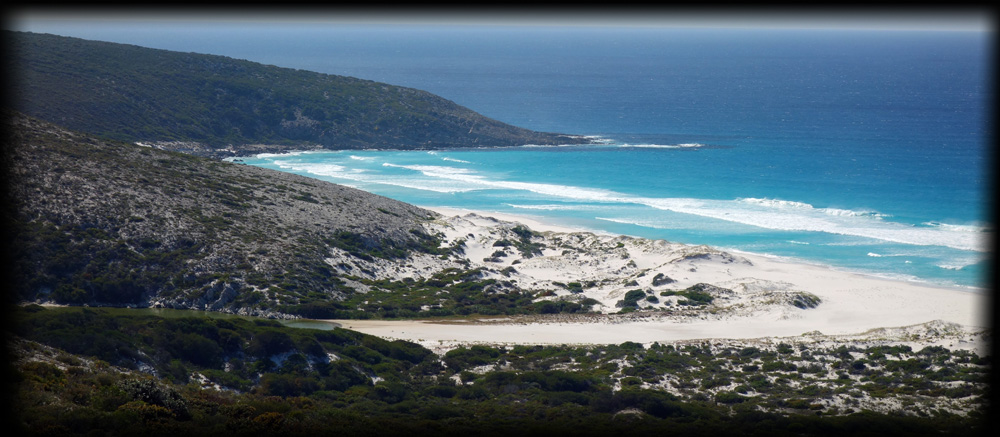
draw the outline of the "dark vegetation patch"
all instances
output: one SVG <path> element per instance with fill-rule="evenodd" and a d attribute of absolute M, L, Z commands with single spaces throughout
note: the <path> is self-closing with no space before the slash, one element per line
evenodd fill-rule
<path fill-rule="evenodd" d="M 342 329 L 322 330 L 284 327 L 273 321 L 238 318 L 181 317 L 165 318 L 120 310 L 68 308 L 49 309 L 29 305 L 16 313 L 17 336 L 59 349 L 48 353 L 35 343 L 18 342 L 17 355 L 48 358 L 40 361 L 18 361 L 14 373 L 15 434 L 191 435 L 268 433 L 286 435 L 355 434 L 402 435 L 432 431 L 439 435 L 495 435 L 572 429 L 573 435 L 659 435 L 665 428 L 681 435 L 836 435 L 866 433 L 882 435 L 986 435 L 985 398 L 991 360 L 970 352 L 932 347 L 913 352 L 908 346 L 836 347 L 733 348 L 706 343 L 679 345 L 625 343 L 591 347 L 493 346 L 477 345 L 456 348 L 439 357 L 420 345 L 401 341 L 389 341 Z M 900 398 L 906 412 L 877 413 L 850 403 L 856 396 Z M 938 408 L 945 399 L 969 399 L 976 403 L 968 416 L 953 414 Z M 226 389 L 220 391 L 192 382 L 195 373 Z M 845 407 L 836 407 L 823 400 L 847 395 Z M 821 372 L 802 372 L 806 366 L 793 361 L 823 368 Z M 662 382 L 672 386 L 672 394 L 655 387 Z M 122 374 L 111 369 L 110 364 L 133 370 Z"/>
<path fill-rule="evenodd" d="M 697 284 L 683 290 L 670 290 L 659 293 L 662 296 L 678 296 L 685 299 L 679 300 L 677 304 L 696 306 L 707 305 L 713 303 L 714 297 L 710 292 L 717 287 L 706 284 Z"/>
<path fill-rule="evenodd" d="M 482 268 L 466 270 L 455 268 L 449 268 L 436 273 L 429 278 L 393 280 L 373 280 L 355 277 L 344 276 L 369 286 L 371 290 L 365 293 L 353 293 L 338 301 L 319 302 L 283 308 L 287 312 L 315 318 L 343 318 L 348 319 L 445 317 L 457 315 L 508 315 L 570 313 L 588 312 L 592 303 L 588 305 L 570 301 L 536 301 L 536 293 L 519 289 L 513 282 L 485 278 Z"/>
<path fill-rule="evenodd" d="M 821 299 L 816 296 L 809 293 L 800 292 L 798 293 L 794 293 L 791 300 L 791 304 L 801 309 L 808 309 L 817 307 L 821 303 Z"/>
<path fill-rule="evenodd" d="M 413 252 L 447 255 L 456 248 L 439 248 L 440 238 L 427 234 L 420 223 L 432 214 L 415 207 L 364 192 L 288 174 L 83 136 L 30 118 L 8 113 L 7 125 L 12 135 L 10 192 L 15 200 L 9 226 L 13 263 L 12 292 L 21 299 L 71 304 L 144 306 L 156 302 L 163 306 L 267 314 L 279 307 L 333 299 L 345 293 L 336 272 L 325 261 L 332 247 L 339 247 L 362 259 L 401 258 Z"/>
<path fill-rule="evenodd" d="M 501 123 L 428 92 L 360 79 L 271 66 L 220 56 L 176 52 L 51 35 L 22 32 L 4 32 L 8 47 L 15 108 L 29 115 L 62 124 L 68 128 L 117 140 L 159 142 L 178 150 L 214 156 L 227 156 L 319 147 L 355 149 L 377 147 L 405 148 L 482 147 L 580 143 L 580 139 L 557 134 L 535 132 Z M 306 193 L 294 197 L 303 202 L 319 202 Z"/>

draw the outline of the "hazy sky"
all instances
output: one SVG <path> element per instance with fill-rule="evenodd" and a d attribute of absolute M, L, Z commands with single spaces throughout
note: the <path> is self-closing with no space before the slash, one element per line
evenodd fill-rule
<path fill-rule="evenodd" d="M 394 25 L 404 24 L 427 25 L 477 25 L 616 26 L 757 28 L 852 29 L 898 30 L 989 31 L 993 29 L 992 11 L 985 8 L 929 8 L 900 7 L 879 9 L 865 8 L 807 8 L 799 10 L 749 8 L 694 9 L 686 8 L 607 9 L 558 8 L 527 9 L 410 9 L 390 8 L 382 10 L 331 8 L 303 9 L 266 9 L 234 12 L 226 9 L 139 9 L 133 12 L 126 9 L 64 8 L 26 8 L 10 10 L 4 26 L 9 29 L 53 33 L 77 29 L 107 26 L 125 28 L 137 25 L 158 27 L 234 25 L 238 26 L 289 25 L 336 25 L 351 24 Z"/>

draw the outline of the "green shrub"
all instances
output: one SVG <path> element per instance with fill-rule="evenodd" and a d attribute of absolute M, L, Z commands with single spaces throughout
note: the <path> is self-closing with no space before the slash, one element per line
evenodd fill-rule
<path fill-rule="evenodd" d="M 620 300 L 616 303 L 616 307 L 620 308 L 635 307 L 637 306 L 639 300 L 646 298 L 646 293 L 640 289 L 635 289 L 627 292 L 626 293 L 622 300 Z"/>
<path fill-rule="evenodd" d="M 719 403 L 728 404 L 732 404 L 745 402 L 748 398 L 737 393 L 726 391 L 716 393 L 715 397 L 715 401 Z"/>

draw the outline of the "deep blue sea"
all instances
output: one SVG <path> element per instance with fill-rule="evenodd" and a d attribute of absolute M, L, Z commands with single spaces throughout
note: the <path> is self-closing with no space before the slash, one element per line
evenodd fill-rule
<path fill-rule="evenodd" d="M 218 54 L 287 67 L 352 76 L 427 90 L 493 118 L 529 129 L 592 136 L 599 144 L 481 150 L 316 152 L 242 159 L 246 163 L 316 177 L 423 206 L 443 206 L 532 215 L 553 222 L 603 231 L 759 253 L 900 279 L 963 287 L 984 287 L 994 243 L 989 200 L 992 193 L 991 35 L 984 32 L 669 29 L 556 27 L 299 27 L 262 33 L 240 28 L 172 33 L 170 39 L 154 32 L 74 34 L 85 37 L 168 49 Z"/>

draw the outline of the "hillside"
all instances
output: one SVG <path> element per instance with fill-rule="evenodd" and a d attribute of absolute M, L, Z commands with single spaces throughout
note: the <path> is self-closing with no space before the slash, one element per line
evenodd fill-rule
<path fill-rule="evenodd" d="M 6 392 L 13 396 L 14 435 L 188 435 L 395 435 L 476 436 L 743 435 L 792 436 L 816 435 L 987 436 L 990 358 L 967 350 L 833 341 L 819 343 L 721 340 L 672 344 L 628 342 L 598 346 L 463 346 L 438 354 L 410 341 L 391 341 L 339 328 L 329 330 L 290 328 L 276 322 L 239 317 L 161 316 L 126 310 L 27 306 L 13 314 L 19 322 L 11 346 L 16 375 Z M 942 325 L 926 325 L 920 331 L 936 331 Z"/>
<path fill-rule="evenodd" d="M 325 299 L 339 295 L 339 282 L 326 259 L 334 247 L 365 257 L 395 257 L 412 250 L 436 251 L 437 240 L 424 232 L 421 224 L 435 213 L 366 192 L 285 173 L 96 138 L 71 132 L 39 120 L 7 113 L 5 128 L 12 136 L 9 190 L 14 202 L 13 247 L 16 291 L 20 298 L 80 304 L 149 305 L 154 300 L 162 306 L 176 306 L 259 314 L 266 313 L 280 302 L 294 303 L 300 294 Z"/>
<path fill-rule="evenodd" d="M 213 156 L 227 156 L 292 149 L 427 148 L 516 146 L 527 144 L 562 144 L 582 142 L 579 137 L 536 132 L 504 124 L 424 91 L 360 79 L 271 66 L 220 56 L 185 53 L 42 34 L 6 32 L 9 49 L 8 65 L 12 103 L 17 111 L 79 131 L 123 141 L 155 143 L 168 149 Z"/>
<path fill-rule="evenodd" d="M 819 300 L 810 294 L 771 286 L 767 292 L 739 299 L 728 297 L 734 292 L 683 276 L 694 260 L 719 263 L 727 268 L 746 262 L 714 249 L 638 239 L 540 233 L 514 223 L 474 217 L 450 217 L 370 193 L 288 173 L 91 137 L 19 114 L 8 114 L 6 130 L 12 135 L 9 195 L 13 200 L 13 281 L 17 300 L 77 305 L 182 308 L 277 317 L 346 318 L 357 319 L 473 315 L 653 311 L 676 316 L 727 312 L 726 305 L 745 306 L 755 302 L 779 311 L 797 311 L 816 306 Z M 655 290 L 667 298 L 649 297 Z M 810 306 L 798 302 L 810 297 Z"/>

